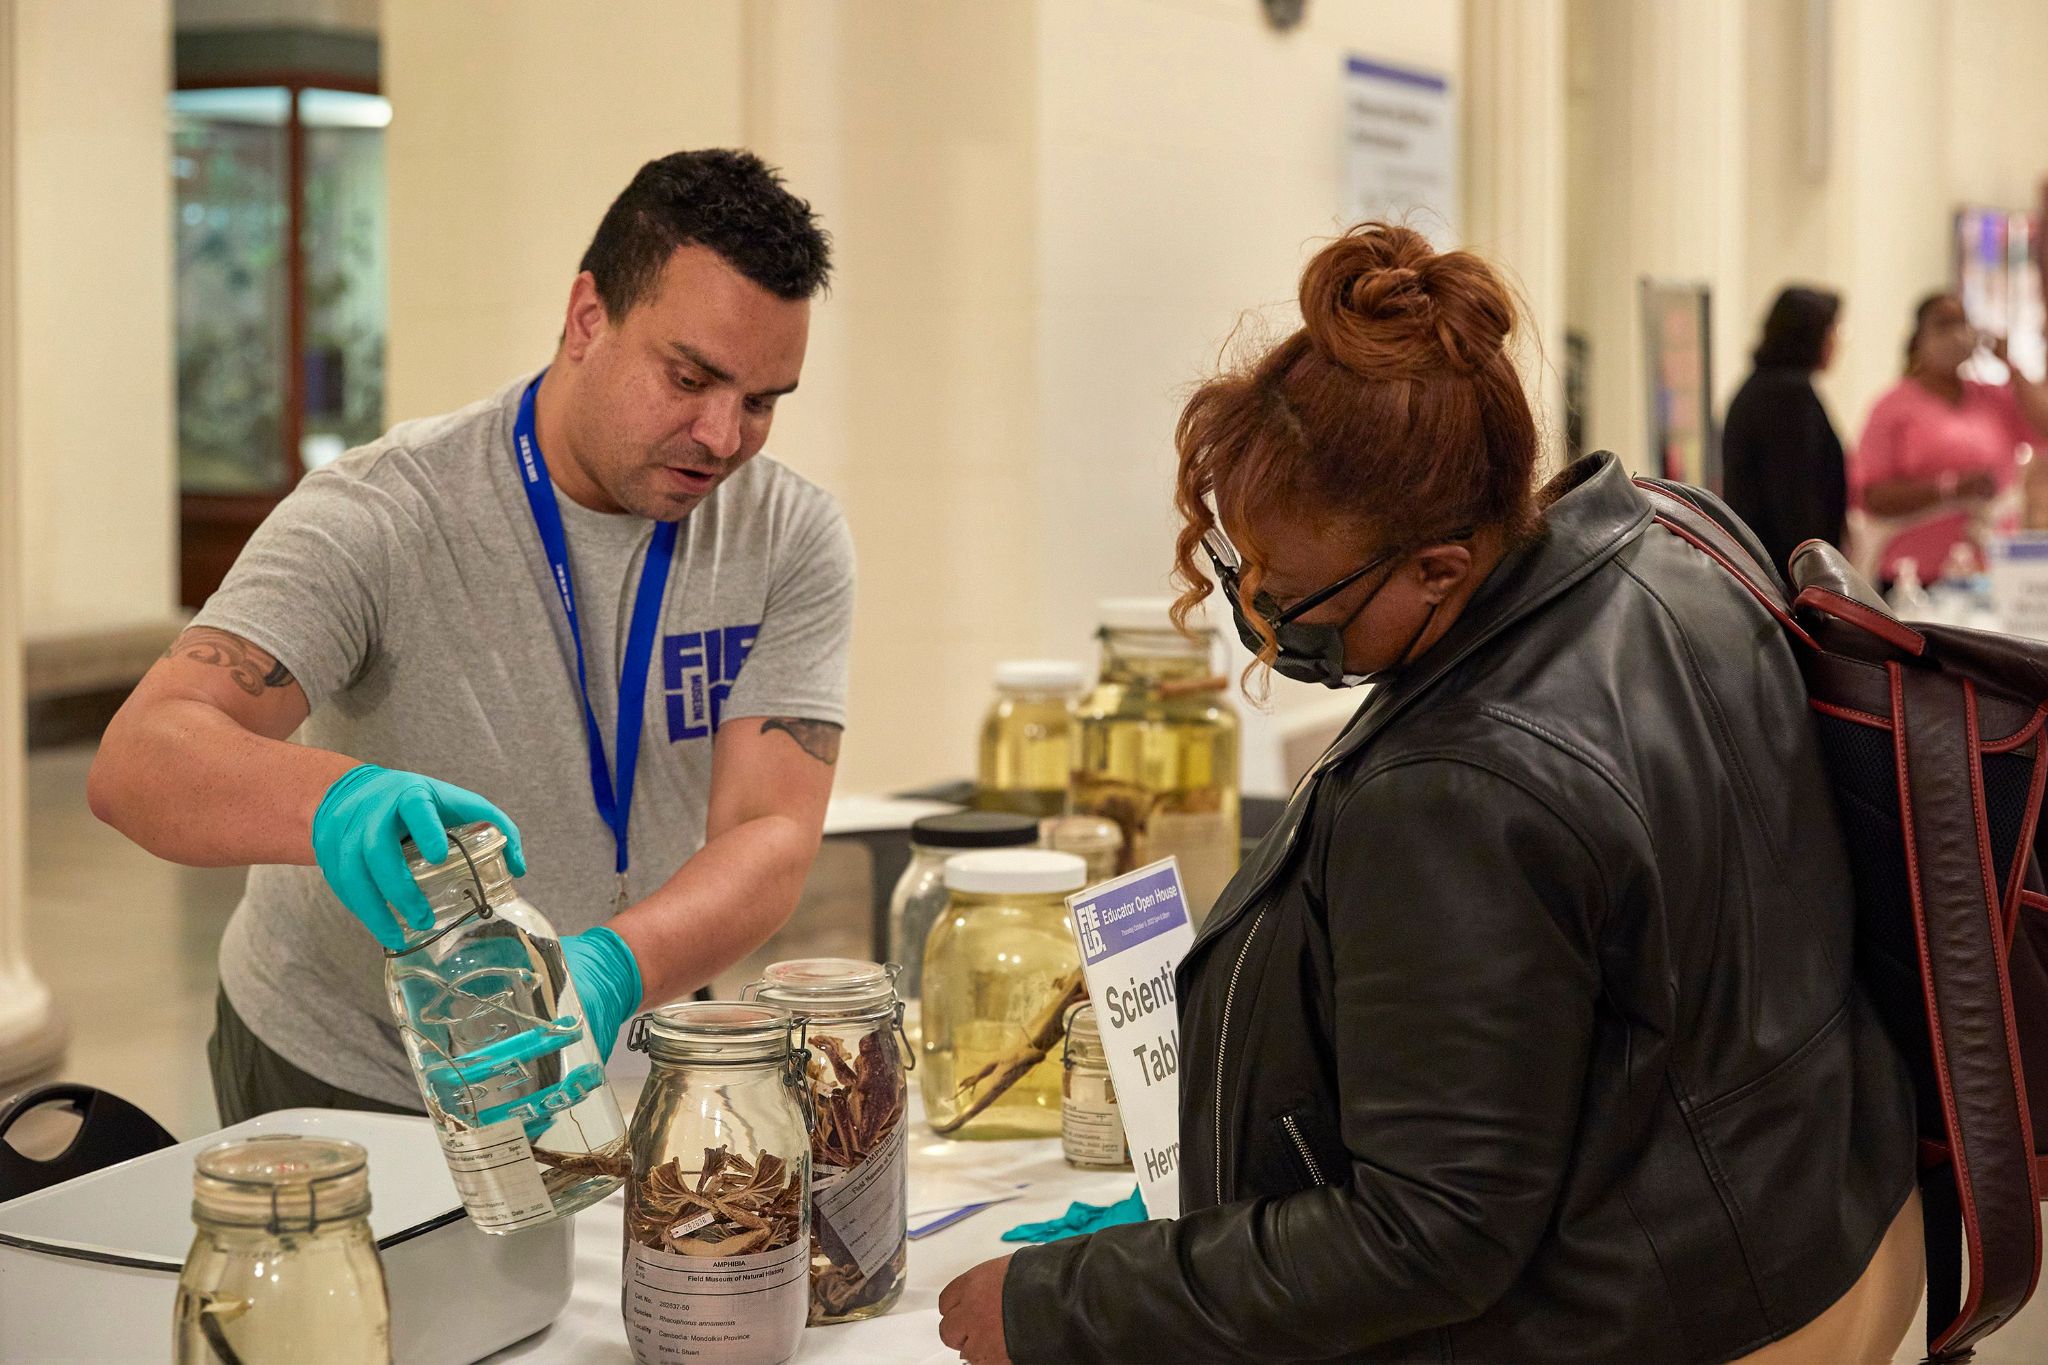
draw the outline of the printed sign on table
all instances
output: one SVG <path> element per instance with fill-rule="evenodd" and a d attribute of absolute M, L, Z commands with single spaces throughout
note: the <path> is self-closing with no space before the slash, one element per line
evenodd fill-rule
<path fill-rule="evenodd" d="M 1153 1218 L 1174 1218 L 1179 1214 L 1179 1078 L 1178 1007 L 1174 974 L 1194 938 L 1176 860 L 1169 858 L 1071 896 L 1066 900 L 1083 958 L 1083 968 L 1119 1103 L 1123 1124 L 1147 1211 Z"/>

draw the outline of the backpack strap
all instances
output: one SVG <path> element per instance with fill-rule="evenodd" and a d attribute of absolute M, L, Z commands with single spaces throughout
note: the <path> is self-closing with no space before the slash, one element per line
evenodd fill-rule
<path fill-rule="evenodd" d="M 1951 1162 L 1924 1183 L 1930 1271 L 1929 1356 L 1954 1359 L 2017 1313 L 2034 1290 L 2040 1258 L 2039 1188 L 2006 960 L 2003 890 L 1996 882 L 1979 756 L 1975 688 L 1969 681 L 1936 670 L 1889 663 L 1901 823 L 1924 996 Z M 1968 1296 L 1958 1296 L 1960 1270 L 1968 1266 Z"/>
<path fill-rule="evenodd" d="M 1682 486 L 1641 478 L 1633 481 L 1651 502 L 1658 523 L 1719 563 L 1745 590 L 1776 619 L 1787 634 L 1810 649 L 1819 650 L 1819 645 L 1793 616 L 1775 576 L 1765 569 L 1733 533 L 1681 491 Z"/>

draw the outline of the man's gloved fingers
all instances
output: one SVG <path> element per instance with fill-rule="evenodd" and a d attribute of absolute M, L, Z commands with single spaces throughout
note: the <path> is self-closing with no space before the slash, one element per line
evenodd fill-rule
<path fill-rule="evenodd" d="M 489 822 L 503 832 L 507 839 L 506 858 L 508 866 L 515 876 L 523 876 L 526 870 L 520 833 L 515 823 L 493 803 L 476 793 L 445 783 L 436 783 L 435 795 L 447 824 L 456 825 L 477 821 Z"/>
<path fill-rule="evenodd" d="M 395 951 L 403 946 L 403 932 L 361 858 L 351 858 L 339 867 L 327 871 L 330 887 L 346 908 L 357 917 L 384 948 Z"/>
<path fill-rule="evenodd" d="M 414 781 L 397 794 L 396 817 L 414 842 L 421 856 L 431 863 L 443 863 L 450 853 L 446 827 L 433 790 L 425 781 Z"/>
<path fill-rule="evenodd" d="M 365 849 L 364 856 L 370 875 L 383 899 L 414 929 L 421 930 L 431 927 L 433 920 L 431 908 L 412 876 L 401 852 L 396 830 L 387 826 Z"/>

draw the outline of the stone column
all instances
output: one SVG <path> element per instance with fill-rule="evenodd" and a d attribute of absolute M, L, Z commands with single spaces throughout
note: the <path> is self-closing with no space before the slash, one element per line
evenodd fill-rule
<path fill-rule="evenodd" d="M 1510 271 L 1526 309 L 1525 377 L 1551 452 L 1561 450 L 1564 415 L 1562 378 L 1565 361 L 1566 10 L 1564 0 L 1467 0 L 1464 29 L 1463 115 L 1465 243 Z"/>
<path fill-rule="evenodd" d="M 21 352 L 15 302 L 15 91 L 15 0 L 0 0 L 0 1088 L 52 1067 L 62 1054 L 63 1035 L 48 991 L 31 970 L 26 939 L 24 697 L 22 683 L 22 586 L 18 432 L 17 369 Z"/>

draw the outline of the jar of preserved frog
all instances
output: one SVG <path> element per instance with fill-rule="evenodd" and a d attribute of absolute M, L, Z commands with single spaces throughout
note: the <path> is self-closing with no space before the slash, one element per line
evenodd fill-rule
<path fill-rule="evenodd" d="M 787 1011 L 763 1004 L 696 1001 L 667 1005 L 635 1020 L 627 1045 L 648 1055 L 651 1069 L 630 1132 L 631 1172 L 626 1194 L 622 1308 L 629 1343 L 640 1365 L 699 1359 L 725 1365 L 779 1365 L 795 1354 L 810 1310 L 810 1094 L 797 1027 Z"/>
<path fill-rule="evenodd" d="M 1059 659 L 1002 662 L 996 670 L 997 698 L 985 718 L 981 732 L 974 804 L 978 809 L 1012 811 L 1043 818 L 1065 813 L 1073 761 L 1075 701 L 1086 683 L 1081 665 Z"/>
<path fill-rule="evenodd" d="M 896 986 L 907 1003 L 906 1029 L 914 1047 L 921 1025 L 919 1005 L 925 944 L 932 926 L 945 909 L 948 897 L 944 877 L 945 862 L 960 853 L 983 849 L 1032 847 L 1039 842 L 1041 825 L 1030 817 L 1016 813 L 964 811 L 922 818 L 912 824 L 909 835 L 911 858 L 892 893 L 889 916 L 889 940 L 884 956 L 903 967 Z"/>
<path fill-rule="evenodd" d="M 1240 854 L 1239 723 L 1227 696 L 1227 679 L 1213 666 L 1214 632 L 1201 620 L 1191 620 L 1192 639 L 1172 626 L 1166 599 L 1122 599 L 1103 602 L 1099 683 L 1077 708 L 1078 743 L 1071 810 L 1112 820 L 1123 834 L 1119 874 L 1175 855 L 1191 915 L 1199 924 L 1236 871 Z"/>
<path fill-rule="evenodd" d="M 1085 864 L 1078 856 L 1041 849 L 970 852 L 950 859 L 945 870 L 950 902 L 927 941 L 923 982 L 920 1076 L 927 1121 L 939 1134 L 963 1138 L 1052 1138 L 1060 1133 L 1061 1073 L 1057 1052 L 1067 1009 L 1085 996 L 1078 950 L 1063 898 L 1085 886 Z"/>
<path fill-rule="evenodd" d="M 812 958 L 773 963 L 747 991 L 753 999 L 789 1010 L 808 1049 L 812 1114 L 811 1325 L 819 1325 L 875 1317 L 889 1310 L 902 1296 L 907 1255 L 907 1043 L 902 1034 L 903 1005 L 894 988 L 895 969 L 874 962 L 837 958 Z"/>
<path fill-rule="evenodd" d="M 577 998 L 558 937 L 546 918 L 519 894 L 504 857 L 505 835 L 481 821 L 449 831 L 450 854 L 441 864 L 430 863 L 406 840 L 407 865 L 434 913 L 430 929 L 407 932 L 403 948 L 386 954 L 386 989 L 422 1095 L 465 1208 L 484 1232 L 507 1233 L 574 1213 L 618 1189 L 625 1166 L 625 1125 Z"/>
<path fill-rule="evenodd" d="M 174 1358 L 178 1365 L 212 1365 L 225 1361 L 302 1361 L 355 1365 L 391 1361 L 388 1300 L 382 1268 L 368 1222 L 370 1198 L 366 1152 L 353 1142 L 288 1134 L 268 1134 L 211 1146 L 195 1158 L 193 1216 L 197 1231 L 178 1281 L 174 1315 Z"/>

